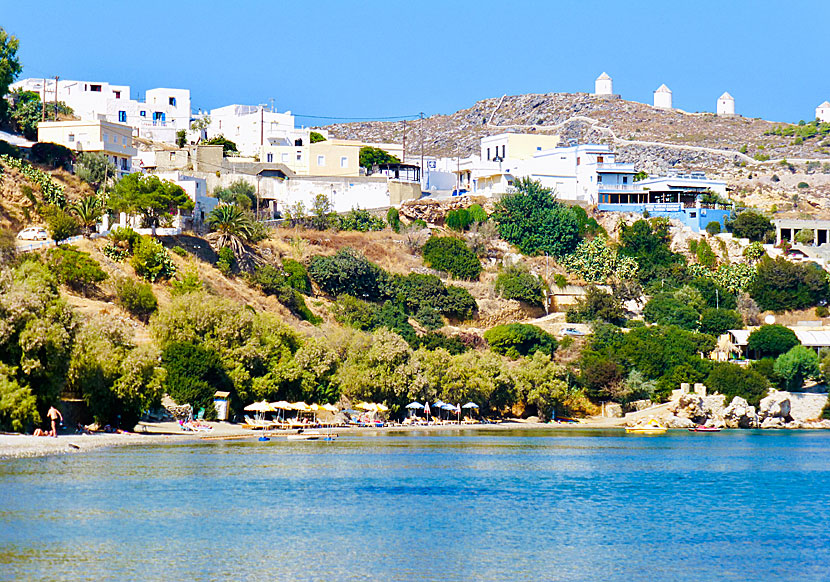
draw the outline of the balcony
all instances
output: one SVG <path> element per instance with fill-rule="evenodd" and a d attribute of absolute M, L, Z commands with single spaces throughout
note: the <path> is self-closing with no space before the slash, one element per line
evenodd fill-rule
<path fill-rule="evenodd" d="M 597 171 L 601 171 L 625 173 L 629 173 L 633 174 L 637 172 L 636 171 L 633 163 L 596 163 Z"/>
<path fill-rule="evenodd" d="M 641 187 L 637 184 L 614 184 L 598 183 L 598 192 L 644 192 Z"/>

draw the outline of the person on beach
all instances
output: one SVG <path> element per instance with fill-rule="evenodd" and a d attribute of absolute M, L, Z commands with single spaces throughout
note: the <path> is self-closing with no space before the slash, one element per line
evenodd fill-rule
<path fill-rule="evenodd" d="M 47 417 L 51 420 L 51 425 L 52 427 L 51 432 L 51 436 L 57 438 L 57 420 L 59 417 L 62 423 L 63 419 L 62 414 L 53 406 L 51 406 L 47 413 Z"/>

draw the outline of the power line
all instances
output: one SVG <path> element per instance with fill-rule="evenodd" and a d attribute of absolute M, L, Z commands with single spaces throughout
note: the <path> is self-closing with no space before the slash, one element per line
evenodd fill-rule
<path fill-rule="evenodd" d="M 291 113 L 291 115 L 295 117 L 306 118 L 331 120 L 352 121 L 377 121 L 398 120 L 418 118 L 421 114 L 404 115 L 383 117 L 373 117 L 369 116 L 363 117 L 343 117 L 331 116 L 309 115 Z"/>

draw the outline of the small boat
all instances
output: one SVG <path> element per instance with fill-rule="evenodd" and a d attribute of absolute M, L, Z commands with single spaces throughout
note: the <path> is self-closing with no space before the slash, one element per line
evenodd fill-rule
<path fill-rule="evenodd" d="M 332 441 L 337 439 L 338 435 L 335 433 L 328 432 L 324 434 L 317 430 L 309 430 L 307 431 L 303 431 L 296 434 L 287 435 L 286 439 L 290 441 L 302 440 L 306 441 L 311 440 L 315 440 Z"/>
<path fill-rule="evenodd" d="M 651 419 L 647 424 L 638 426 L 626 427 L 626 433 L 645 434 L 661 434 L 666 432 L 667 428 L 654 419 Z"/>
<path fill-rule="evenodd" d="M 708 427 L 700 425 L 693 428 L 687 429 L 691 432 L 700 432 L 704 433 L 715 432 L 720 432 L 722 429 L 718 427 Z"/>

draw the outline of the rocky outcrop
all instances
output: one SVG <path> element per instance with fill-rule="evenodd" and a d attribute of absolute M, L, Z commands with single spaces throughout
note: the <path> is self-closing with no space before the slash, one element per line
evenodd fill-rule
<path fill-rule="evenodd" d="M 736 396 L 724 410 L 723 415 L 724 425 L 728 428 L 758 428 L 759 424 L 758 417 L 754 406 L 749 405 L 745 399 Z"/>
<path fill-rule="evenodd" d="M 758 417 L 762 423 L 761 428 L 772 428 L 773 422 L 768 423 L 767 421 L 780 420 L 782 424 L 790 420 L 791 405 L 788 393 L 774 391 L 759 402 Z"/>
<path fill-rule="evenodd" d="M 722 426 L 723 422 L 723 396 L 719 395 L 707 396 L 705 397 L 698 394 L 690 393 L 681 396 L 676 403 L 675 403 L 668 409 L 675 417 L 689 420 L 693 425 L 716 426 Z"/>

